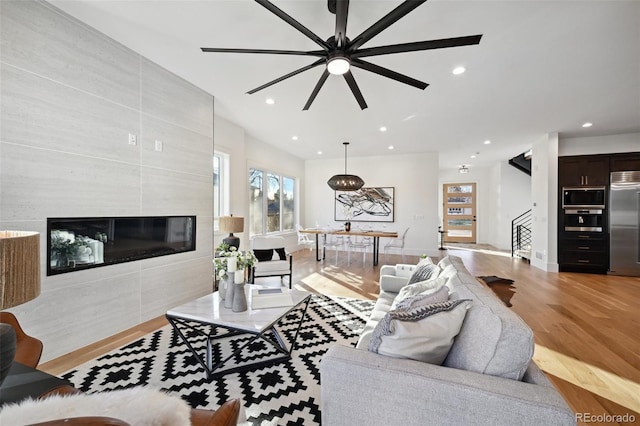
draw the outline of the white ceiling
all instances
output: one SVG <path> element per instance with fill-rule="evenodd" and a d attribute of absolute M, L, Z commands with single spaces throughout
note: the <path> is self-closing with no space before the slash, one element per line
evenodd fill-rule
<path fill-rule="evenodd" d="M 428 1 L 362 46 L 366 47 L 479 34 L 484 34 L 479 45 L 366 58 L 372 62 L 431 84 L 423 91 L 356 68 L 353 74 L 369 107 L 362 112 L 342 77 L 331 75 L 308 112 L 301 110 L 323 70 L 319 66 L 250 96 L 245 92 L 314 61 L 311 57 L 274 55 L 202 53 L 199 47 L 232 47 L 293 50 L 318 50 L 318 46 L 260 5 L 249 0 L 143 0 L 51 0 L 53 4 L 215 96 L 216 113 L 245 128 L 250 135 L 304 159 L 327 158 L 343 157 L 342 141 L 350 141 L 349 156 L 387 155 L 389 145 L 395 145 L 394 154 L 440 151 L 440 167 L 482 166 L 517 155 L 530 148 L 533 141 L 552 131 L 566 137 L 591 136 L 640 131 L 640 1 L 486 1 Z M 327 11 L 326 0 L 273 1 L 276 5 L 325 40 L 334 33 L 335 17 Z M 352 39 L 398 5 L 399 1 L 351 0 L 346 34 Z M 454 77 L 451 69 L 460 65 L 467 67 L 467 73 Z M 580 127 L 586 120 L 595 123 L 588 130 Z M 274 106 L 265 105 L 267 96 L 277 100 Z M 383 133 L 378 130 L 383 125 L 389 129 Z"/>

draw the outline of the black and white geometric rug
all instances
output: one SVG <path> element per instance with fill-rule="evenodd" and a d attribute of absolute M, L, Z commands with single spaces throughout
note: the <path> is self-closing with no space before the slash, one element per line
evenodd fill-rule
<path fill-rule="evenodd" d="M 147 385 L 163 389 L 181 396 L 194 408 L 215 409 L 229 399 L 241 398 L 247 424 L 260 425 L 307 425 L 320 424 L 320 385 L 319 364 L 322 356 L 333 344 L 354 345 L 371 312 L 374 302 L 365 300 L 317 295 L 313 295 L 300 330 L 292 358 L 274 365 L 245 372 L 227 374 L 220 378 L 209 381 L 190 351 L 170 326 L 166 326 L 135 341 L 78 367 L 62 376 L 82 391 L 91 393 Z M 284 317 L 276 327 L 289 348 L 302 311 L 298 310 Z M 239 364 L 274 355 L 274 350 L 259 340 L 250 346 L 243 359 L 232 360 Z M 217 356 L 223 356 L 226 351 L 244 341 L 248 337 L 238 336 Z M 199 339 L 194 333 L 195 349 L 204 351 L 205 338 Z"/>

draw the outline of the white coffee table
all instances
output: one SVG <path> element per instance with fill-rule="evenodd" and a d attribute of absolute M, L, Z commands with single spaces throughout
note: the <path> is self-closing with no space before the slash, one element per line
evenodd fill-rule
<path fill-rule="evenodd" d="M 224 308 L 224 302 L 217 291 L 169 310 L 166 314 L 167 319 L 204 369 L 208 380 L 235 372 L 258 368 L 286 360 L 291 358 L 291 354 L 295 348 L 295 343 L 309 304 L 311 293 L 297 290 L 281 289 L 290 293 L 294 305 L 290 306 L 261 309 L 252 309 L 252 288 L 268 288 L 264 286 L 245 284 L 248 309 L 242 312 L 234 312 L 229 308 Z M 275 348 L 281 355 L 235 367 L 222 369 L 226 362 L 237 355 L 257 339 L 261 339 Z M 254 336 L 249 339 L 225 358 L 215 364 L 213 362 L 213 347 L 216 340 L 231 337 L 240 334 L 249 334 Z M 287 348 L 285 343 L 274 327 L 282 318 L 295 309 L 303 309 L 291 346 Z M 206 353 L 204 358 L 195 349 L 187 336 L 193 333 L 206 337 Z M 214 326 L 209 333 L 205 333 L 192 323 Z M 219 333 L 218 328 L 224 329 L 224 333 Z"/>

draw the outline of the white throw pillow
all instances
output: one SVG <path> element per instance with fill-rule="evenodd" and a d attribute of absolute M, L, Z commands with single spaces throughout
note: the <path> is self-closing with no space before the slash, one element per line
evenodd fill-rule
<path fill-rule="evenodd" d="M 398 358 L 406 358 L 439 365 L 444 362 L 453 343 L 462 326 L 467 310 L 471 304 L 471 300 L 448 300 L 450 301 L 419 307 L 405 311 L 401 310 L 389 311 L 376 327 L 369 343 L 369 351 L 383 355 Z"/>
<path fill-rule="evenodd" d="M 449 291 L 448 286 L 444 285 L 437 289 L 431 289 L 417 295 L 406 298 L 399 301 L 392 307 L 392 309 L 405 310 L 421 306 L 444 302 L 449 299 Z"/>
<path fill-rule="evenodd" d="M 401 288 L 392 305 L 392 309 L 402 300 L 407 299 L 405 298 L 416 296 L 416 295 L 430 291 L 431 292 L 435 292 L 446 284 L 446 279 L 437 277 L 431 279 L 407 285 Z"/>

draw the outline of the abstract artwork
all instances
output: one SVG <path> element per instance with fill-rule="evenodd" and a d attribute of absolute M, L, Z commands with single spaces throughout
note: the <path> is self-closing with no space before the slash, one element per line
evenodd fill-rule
<path fill-rule="evenodd" d="M 394 187 L 364 187 L 356 191 L 335 191 L 335 212 L 334 219 L 337 221 L 344 221 L 348 220 L 352 221 L 373 222 L 394 222 Z"/>

